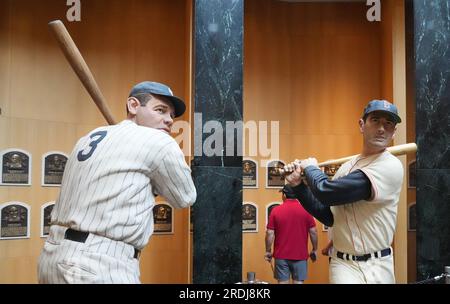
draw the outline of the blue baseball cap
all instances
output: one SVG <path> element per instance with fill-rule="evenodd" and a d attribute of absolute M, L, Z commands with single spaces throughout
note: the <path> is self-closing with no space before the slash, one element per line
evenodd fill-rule
<path fill-rule="evenodd" d="M 363 119 L 365 118 L 371 113 L 375 111 L 380 111 L 389 114 L 396 123 L 400 123 L 401 119 L 399 115 L 398 116 L 398 111 L 397 107 L 393 104 L 385 100 L 371 100 L 365 108 L 363 114 Z"/>
<path fill-rule="evenodd" d="M 167 97 L 172 103 L 174 107 L 175 113 L 175 117 L 181 116 L 185 112 L 186 108 L 185 104 L 183 100 L 173 95 L 172 89 L 166 85 L 161 83 L 155 82 L 145 81 L 135 85 L 130 92 L 129 97 L 136 96 L 134 95 L 142 94 L 146 93 L 159 95 Z"/>

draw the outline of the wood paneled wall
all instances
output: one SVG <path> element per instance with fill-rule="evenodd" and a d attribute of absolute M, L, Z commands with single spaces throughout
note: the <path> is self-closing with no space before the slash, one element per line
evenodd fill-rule
<path fill-rule="evenodd" d="M 33 184 L 29 187 L 14 187 L 0 186 L 0 203 L 16 200 L 31 204 L 31 239 L 0 241 L 0 283 L 37 283 L 37 260 L 44 241 L 40 236 L 40 207 L 45 203 L 56 199 L 60 188 L 49 188 L 40 186 L 40 159 L 46 151 L 58 150 L 69 154 L 77 139 L 92 129 L 106 123 L 67 62 L 47 27 L 48 21 L 60 19 L 64 22 L 94 75 L 117 120 L 125 119 L 125 102 L 129 91 L 135 83 L 145 80 L 153 80 L 169 84 L 176 95 L 183 96 L 189 101 L 187 83 L 190 51 L 186 29 L 187 25 L 186 0 L 127 0 L 107 0 L 82 1 L 81 22 L 68 22 L 66 18 L 67 7 L 65 1 L 51 0 L 43 1 L 5 0 L 0 3 L 0 150 L 16 147 L 29 151 L 33 158 L 32 178 Z M 188 283 L 188 210 L 175 210 L 175 234 L 153 236 L 141 258 L 141 280 L 145 283 Z M 189 119 L 189 108 L 182 119 Z"/>
<path fill-rule="evenodd" d="M 392 97 L 392 51 L 382 52 L 383 47 L 392 47 L 392 33 L 383 31 L 383 22 L 368 22 L 366 18 L 367 6 L 363 3 L 291 3 L 269 0 L 247 0 L 245 4 L 244 121 L 276 120 L 280 122 L 280 159 L 287 161 L 314 155 L 319 161 L 360 153 L 362 142 L 357 123 L 367 102 L 372 99 Z M 276 189 L 266 189 L 264 168 L 260 167 L 259 189 L 244 189 L 244 201 L 256 203 L 259 207 L 259 232 L 244 234 L 243 279 L 248 271 L 255 271 L 258 279 L 275 283 L 270 265 L 264 261 L 265 207 L 268 203 L 282 200 Z M 328 258 L 320 255 L 316 263 L 309 262 L 309 278 L 305 283 L 328 283 Z M 327 233 L 322 231 L 322 224 L 318 223 L 319 239 L 319 250 L 327 245 Z M 384 45 L 389 41 L 389 46 Z"/>
<path fill-rule="evenodd" d="M 68 23 L 65 18 L 67 8 L 64 1 L 50 0 L 44 1 L 4 0 L 0 8 L 0 150 L 15 147 L 29 151 L 33 156 L 32 187 L 0 187 L 0 203 L 16 200 L 31 205 L 31 239 L 0 241 L 0 283 L 35 283 L 37 259 L 44 242 L 39 236 L 40 206 L 58 197 L 59 189 L 40 187 L 40 158 L 46 151 L 57 150 L 69 153 L 77 139 L 93 128 L 106 123 L 66 61 L 47 28 L 47 22 L 56 19 L 63 20 L 96 78 L 117 120 L 125 118 L 124 103 L 131 86 L 138 81 L 149 79 L 168 83 L 176 93 L 190 100 L 191 84 L 190 29 L 191 0 L 131 0 L 126 2 L 118 0 L 83 1 L 81 22 Z M 362 142 L 357 123 L 363 108 L 369 99 L 392 96 L 392 78 L 391 55 L 381 50 L 390 38 L 390 32 L 383 23 L 366 21 L 366 5 L 359 3 L 290 3 L 272 0 L 245 0 L 244 60 L 244 121 L 280 121 L 280 158 L 285 161 L 311 156 L 323 160 L 359 153 Z M 190 248 L 187 210 L 176 210 L 175 215 L 175 235 L 153 235 L 141 258 L 141 278 L 143 283 L 185 283 L 189 281 Z M 265 189 L 265 168 L 259 167 L 259 189 L 244 189 L 244 201 L 255 202 L 259 207 L 259 233 L 245 233 L 243 239 L 243 280 L 247 271 L 255 271 L 258 279 L 275 283 L 270 266 L 264 259 L 265 208 L 268 203 L 282 200 L 276 189 Z M 328 283 L 328 259 L 320 255 L 316 263 L 309 263 L 309 283 Z M 327 236 L 318 222 L 319 250 L 327 244 Z M 189 109 L 182 119 L 190 120 Z M 259 161 L 263 157 L 251 157 Z"/>

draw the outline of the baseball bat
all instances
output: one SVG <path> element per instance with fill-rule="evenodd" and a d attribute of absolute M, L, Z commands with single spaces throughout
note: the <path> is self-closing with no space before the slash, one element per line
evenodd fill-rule
<path fill-rule="evenodd" d="M 385 149 L 395 156 L 402 155 L 412 152 L 416 152 L 417 150 L 417 145 L 414 143 L 406 143 L 408 144 L 404 144 L 392 146 Z M 344 163 L 358 155 L 353 155 L 347 157 L 336 159 L 329 160 L 322 162 L 317 165 L 320 167 L 322 167 L 330 165 L 339 165 Z"/>
<path fill-rule="evenodd" d="M 396 156 L 403 155 L 412 152 L 416 152 L 417 150 L 417 145 L 414 143 L 406 143 L 408 144 L 404 144 L 392 146 L 387 148 L 386 150 L 390 152 L 392 154 Z M 344 163 L 348 161 L 358 155 L 351 155 L 353 156 L 349 156 L 337 159 L 333 159 L 329 160 L 319 163 L 318 164 L 319 167 L 323 167 L 333 165 L 339 165 Z M 280 174 L 286 174 L 282 168 Z"/>
<path fill-rule="evenodd" d="M 63 23 L 59 20 L 49 22 L 48 24 L 66 58 L 67 59 L 83 85 L 90 95 L 105 119 L 111 125 L 116 124 L 116 121 L 113 116 L 112 113 L 89 68 L 78 49 Z"/>

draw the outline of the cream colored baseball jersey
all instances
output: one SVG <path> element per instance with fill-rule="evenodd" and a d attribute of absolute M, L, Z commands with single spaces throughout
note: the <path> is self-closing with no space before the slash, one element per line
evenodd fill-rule
<path fill-rule="evenodd" d="M 403 178 L 403 168 L 401 162 L 389 152 L 386 151 L 382 153 L 363 158 L 358 156 L 347 162 L 341 166 L 335 175 L 334 179 L 344 176 L 358 169 L 365 173 L 370 180 L 372 185 L 372 198 L 367 201 L 359 201 L 354 203 L 331 207 L 334 218 L 333 233 L 333 243 L 336 250 L 346 253 L 356 255 L 361 255 L 378 251 L 390 247 L 393 240 L 396 225 L 397 209 Z"/>
<path fill-rule="evenodd" d="M 196 201 L 196 191 L 191 176 L 191 171 L 185 161 L 183 153 L 174 139 L 160 130 L 139 126 L 128 119 L 117 125 L 98 128 L 79 140 L 71 154 L 65 168 L 60 195 L 52 212 L 50 232 L 39 260 L 38 271 L 40 283 L 139 283 L 139 262 L 136 258 L 136 249 L 142 249 L 147 243 L 153 231 L 153 207 L 155 203 L 155 194 L 161 195 L 175 208 L 189 207 Z M 84 241 L 74 241 L 65 237 L 67 228 L 90 233 Z"/>
<path fill-rule="evenodd" d="M 191 171 L 185 161 L 183 153 L 174 139 L 160 130 L 139 126 L 128 119 L 117 125 L 98 128 L 79 140 L 74 149 L 66 165 L 61 191 L 52 213 L 52 223 L 103 236 L 118 241 L 122 241 L 139 249 L 144 247 L 153 231 L 153 218 L 152 211 L 155 201 L 154 193 L 161 195 L 175 208 L 183 208 L 193 204 L 196 198 L 196 191 L 191 176 Z"/>

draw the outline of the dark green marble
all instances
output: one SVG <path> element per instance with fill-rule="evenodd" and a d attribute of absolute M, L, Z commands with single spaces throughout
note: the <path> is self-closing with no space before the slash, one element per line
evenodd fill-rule
<path fill-rule="evenodd" d="M 412 11 L 414 26 L 415 82 L 416 97 L 416 141 L 418 146 L 417 159 L 417 279 L 421 280 L 441 274 L 444 270 L 444 266 L 450 265 L 450 139 L 450 0 L 414 0 Z"/>
<path fill-rule="evenodd" d="M 444 266 L 450 266 L 450 170 L 436 170 L 417 170 L 418 176 L 417 201 L 416 205 L 417 219 L 417 279 L 421 280 L 441 274 L 444 270 Z"/>
<path fill-rule="evenodd" d="M 198 193 L 197 201 L 194 206 L 194 262 L 193 283 L 234 283 L 242 281 L 241 275 L 242 269 L 242 180 L 239 176 L 243 173 L 241 168 L 198 166 L 192 170 Z"/>
<path fill-rule="evenodd" d="M 234 131 L 235 137 L 227 140 L 225 132 L 226 122 L 242 122 L 243 104 L 243 88 L 243 0 L 195 0 L 195 6 L 194 40 L 195 56 L 194 113 L 201 113 L 202 122 L 195 121 L 194 136 L 195 164 L 203 166 L 242 166 L 242 149 L 238 149 L 242 144 L 241 131 Z M 202 132 L 204 125 L 209 121 L 219 122 L 223 131 L 223 150 L 222 155 L 207 156 L 203 154 L 199 155 L 206 138 L 210 136 L 215 132 Z M 234 153 L 230 155 L 226 153 L 227 145 L 234 145 Z"/>
<path fill-rule="evenodd" d="M 242 130 L 233 129 L 234 136 L 227 137 L 226 127 L 228 121 L 233 124 L 242 122 L 243 103 L 242 99 L 243 37 L 243 0 L 194 0 L 194 7 L 194 152 L 194 159 L 192 163 L 193 177 L 198 193 L 197 200 L 193 208 L 193 237 L 194 241 L 193 258 L 193 283 L 234 283 L 242 281 L 242 220 L 241 216 L 242 200 Z M 212 155 L 206 155 L 204 147 L 213 134 L 221 131 L 222 145 L 215 141 L 213 147 L 219 151 Z M 212 123 L 218 128 L 205 133 L 205 125 Z"/>

